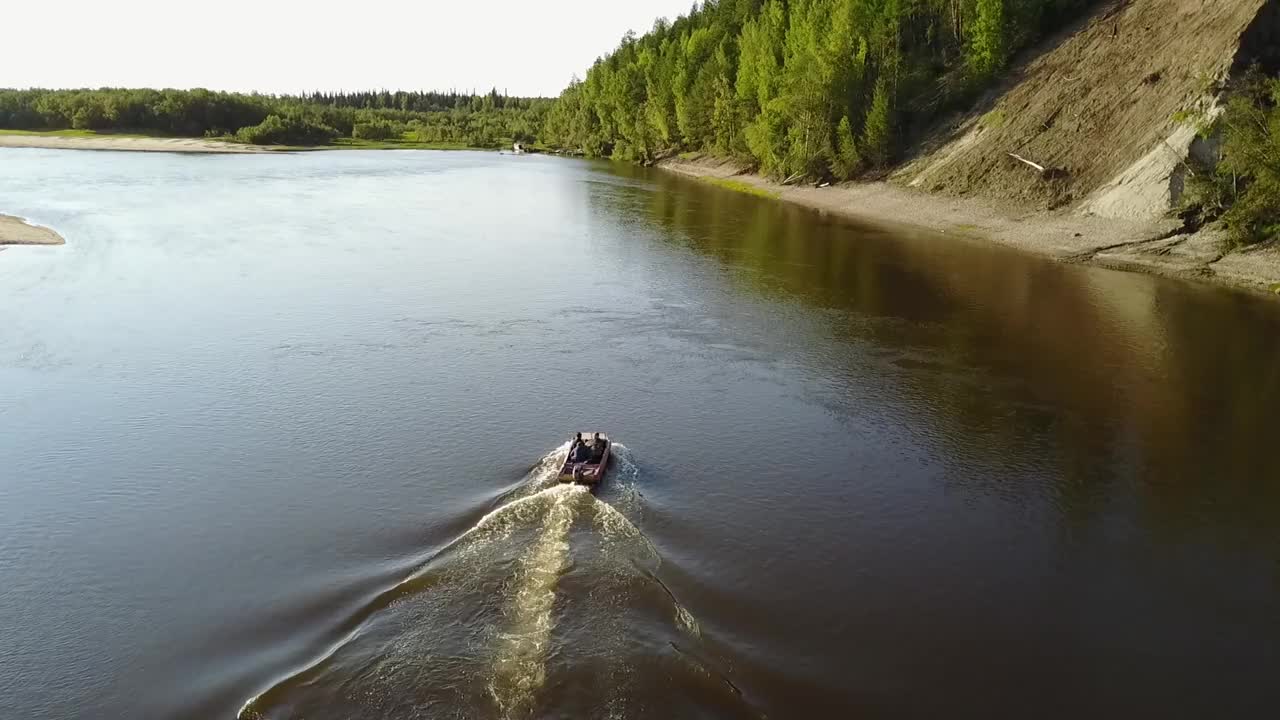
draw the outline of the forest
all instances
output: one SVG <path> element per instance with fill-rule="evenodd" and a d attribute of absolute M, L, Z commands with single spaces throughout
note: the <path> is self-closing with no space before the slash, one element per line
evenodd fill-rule
<path fill-rule="evenodd" d="M 486 94 L 409 92 L 314 93 L 298 97 L 191 90 L 117 89 L 105 88 L 93 90 L 0 90 L 0 129 L 25 130 L 81 130 L 127 132 L 192 137 L 215 137 L 257 144 L 290 145 L 326 145 L 340 138 L 383 141 L 390 140 L 487 148 L 518 141 L 530 142 L 535 138 L 553 101 L 549 99 L 509 97 L 494 90 Z"/>
<path fill-rule="evenodd" d="M 648 162 L 674 151 L 702 151 L 744 159 L 775 178 L 803 177 L 844 179 L 891 164 L 905 145 L 945 113 L 965 106 L 1000 76 L 1014 54 L 1077 17 L 1094 0 L 710 0 L 671 22 L 660 19 L 646 35 L 627 34 L 617 49 L 595 63 L 584 78 L 566 89 L 547 117 L 542 138 L 547 144 L 581 149 L 587 155 Z"/>

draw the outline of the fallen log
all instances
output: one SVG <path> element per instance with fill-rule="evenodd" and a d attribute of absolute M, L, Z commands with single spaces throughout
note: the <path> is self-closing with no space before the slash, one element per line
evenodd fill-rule
<path fill-rule="evenodd" d="M 1010 152 L 1006 154 L 1018 161 L 1023 163 L 1034 169 L 1043 175 L 1048 171 L 1046 167 L 1028 159 L 1014 153 Z"/>
<path fill-rule="evenodd" d="M 1015 153 L 1009 152 L 1008 156 L 1022 163 L 1035 170 L 1044 179 L 1052 180 L 1064 178 L 1068 176 L 1067 170 L 1062 168 L 1053 168 L 1042 165 L 1019 155 Z"/>

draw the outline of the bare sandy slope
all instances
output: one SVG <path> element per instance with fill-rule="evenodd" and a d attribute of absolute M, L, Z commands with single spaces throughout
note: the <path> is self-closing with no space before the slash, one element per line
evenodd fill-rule
<path fill-rule="evenodd" d="M 1271 13 L 1260 13 L 1268 0 L 1110 0 L 1076 26 L 1036 48 L 1028 59 L 1011 69 L 1008 82 L 993 102 L 981 103 L 967 116 L 941 129 L 914 160 L 896 173 L 895 179 L 927 191 L 958 195 L 980 194 L 1042 208 L 1074 207 L 1079 212 L 1135 219 L 1164 215 L 1174 200 L 1170 181 L 1196 133 L 1177 117 L 1177 113 L 1207 108 L 1216 85 L 1236 62 L 1244 34 L 1255 25 L 1270 22 Z M 1056 171 L 1048 180 L 1009 156 L 1012 152 Z"/>
<path fill-rule="evenodd" d="M 236 144 L 196 138 L 154 138 L 99 136 L 93 137 L 83 137 L 48 135 L 0 135 L 0 147 L 17 147 L 63 149 L 191 153 L 251 153 L 274 152 L 270 148 Z"/>
<path fill-rule="evenodd" d="M 933 194 L 889 183 L 845 183 L 824 188 L 779 185 L 754 174 L 744 174 L 741 167 L 719 159 L 670 159 L 659 164 L 665 169 L 693 177 L 727 177 L 775 193 L 780 199 L 871 224 L 918 228 L 949 235 L 990 241 L 1064 261 L 1206 281 L 1265 292 L 1280 281 L 1280 248 L 1269 247 L 1226 253 L 1221 250 L 1221 237 L 1208 230 L 1190 237 L 1174 235 L 1180 222 L 1170 219 L 1138 221 L 1032 209 L 1009 201 Z"/>
<path fill-rule="evenodd" d="M 29 224 L 19 218 L 0 214 L 0 245 L 58 245 L 64 243 L 64 239 L 53 231 L 47 228 Z"/>

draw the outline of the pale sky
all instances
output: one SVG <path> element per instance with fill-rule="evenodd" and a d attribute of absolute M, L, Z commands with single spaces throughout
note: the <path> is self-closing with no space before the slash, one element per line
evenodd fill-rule
<path fill-rule="evenodd" d="M 487 90 L 493 86 L 516 95 L 557 95 L 575 74 L 581 77 L 596 58 L 613 49 L 627 30 L 648 31 L 657 17 L 674 18 L 689 11 L 693 0 L 448 0 L 343 0 L 215 0 L 211 2 L 160 0 L 13 0 L 3 10 L 4 33 L 0 48 L 0 87 L 167 87 L 290 93 L 319 89 Z"/>

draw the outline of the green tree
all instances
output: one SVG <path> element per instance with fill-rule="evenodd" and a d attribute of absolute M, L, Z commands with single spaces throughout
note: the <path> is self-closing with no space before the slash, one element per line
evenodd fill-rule
<path fill-rule="evenodd" d="M 859 153 L 848 116 L 842 117 L 836 129 L 835 156 L 832 161 L 831 168 L 834 175 L 841 179 L 848 179 L 852 177 L 861 169 L 862 159 Z"/>
<path fill-rule="evenodd" d="M 779 0 L 768 0 L 761 10 L 759 15 L 743 25 L 740 43 L 740 58 L 736 84 L 736 90 L 739 97 L 750 102 L 749 111 L 753 115 L 761 112 L 778 93 L 783 61 L 782 54 L 786 30 L 785 8 Z"/>
<path fill-rule="evenodd" d="M 1003 68 L 1006 58 L 1005 0 L 977 0 L 975 20 L 972 25 L 972 35 L 969 42 L 968 60 L 970 68 L 977 76 L 984 78 L 992 76 Z"/>
<path fill-rule="evenodd" d="M 886 78 L 882 76 L 877 82 L 871 107 L 867 115 L 863 132 L 863 154 L 873 167 L 882 168 L 889 164 L 892 154 L 893 131 L 892 126 L 892 114 L 889 85 Z"/>
<path fill-rule="evenodd" d="M 711 120 L 714 95 L 714 72 L 708 63 L 715 51 L 715 38 L 710 28 L 698 28 L 691 33 L 683 44 L 683 52 L 677 60 L 674 94 L 677 123 L 683 143 L 689 147 L 705 148 L 711 144 L 713 137 Z"/>
<path fill-rule="evenodd" d="M 74 111 L 72 115 L 71 126 L 76 129 L 87 129 L 94 130 L 106 128 L 109 124 L 103 106 L 97 103 L 90 102 L 85 104 Z"/>

